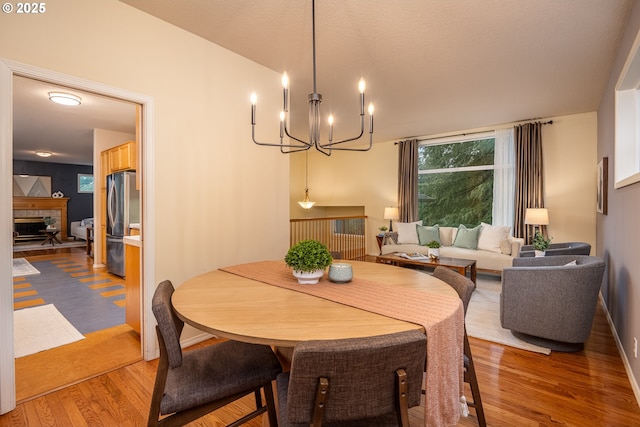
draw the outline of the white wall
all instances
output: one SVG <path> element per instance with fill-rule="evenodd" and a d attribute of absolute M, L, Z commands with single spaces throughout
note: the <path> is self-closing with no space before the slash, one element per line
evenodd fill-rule
<path fill-rule="evenodd" d="M 554 124 L 543 126 L 543 159 L 545 170 L 545 200 L 550 216 L 549 233 L 554 242 L 585 241 L 595 247 L 596 159 L 596 113 L 587 113 L 551 118 Z M 383 219 L 384 206 L 397 206 L 397 193 L 398 147 L 391 141 L 377 144 L 368 152 L 335 152 L 329 158 L 310 149 L 309 166 L 309 187 L 312 200 L 322 206 L 363 206 L 368 217 L 367 252 L 373 254 L 379 253 L 375 237 L 381 224 L 388 226 L 388 220 Z M 292 217 L 315 217 L 313 210 L 305 212 L 296 204 L 301 199 L 304 188 L 304 155 L 294 154 L 291 158 L 291 184 L 290 205 Z M 457 134 L 488 130 L 484 128 L 461 130 Z"/>
<path fill-rule="evenodd" d="M 177 286 L 190 277 L 221 266 L 261 259 L 279 258 L 288 247 L 289 191 L 289 160 L 276 150 L 267 150 L 251 143 L 249 94 L 253 89 L 260 93 L 260 124 L 267 129 L 277 129 L 280 81 L 277 73 L 115 0 L 89 1 L 55 0 L 42 15 L 2 14 L 0 28 L 0 58 L 6 59 L 146 95 L 153 99 L 155 121 L 150 131 L 154 146 L 152 164 L 143 166 L 154 171 L 153 183 L 142 183 L 155 193 L 146 195 L 157 203 L 149 208 L 156 228 L 144 230 L 155 235 L 154 259 L 150 263 L 156 280 L 171 279 Z M 3 205 L 11 204 L 10 186 L 2 184 L 0 188 L 0 199 Z M 10 289 L 10 276 L 5 272 L 0 276 L 1 288 Z M 7 221 L 1 221 L 0 232 L 9 237 Z M 10 167 L 1 172 L 3 183 L 10 179 Z M 2 158 L 11 157 L 11 148 L 3 147 Z M 8 312 L 10 304 L 0 297 L 3 303 L 0 309 Z M 2 98 L 8 99 L 9 90 L 3 86 Z M 0 365 L 3 375 L 6 367 Z M 0 107 L 8 108 L 4 101 Z M 0 329 L 7 327 L 4 321 Z"/>

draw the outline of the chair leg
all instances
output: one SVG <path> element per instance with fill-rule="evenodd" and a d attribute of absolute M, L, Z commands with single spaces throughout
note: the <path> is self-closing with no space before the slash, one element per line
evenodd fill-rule
<path fill-rule="evenodd" d="M 270 427 L 278 427 L 278 424 L 276 408 L 273 390 L 271 381 L 263 387 L 267 409 L 268 416 L 269 422 Z"/>
<path fill-rule="evenodd" d="M 468 360 L 468 365 L 466 366 L 465 379 L 470 385 L 473 399 L 473 403 L 468 405 L 475 408 L 478 423 L 480 427 L 486 427 L 486 422 L 480 392 L 475 369 L 466 331 L 465 330 L 464 343 L 464 352 Z"/>

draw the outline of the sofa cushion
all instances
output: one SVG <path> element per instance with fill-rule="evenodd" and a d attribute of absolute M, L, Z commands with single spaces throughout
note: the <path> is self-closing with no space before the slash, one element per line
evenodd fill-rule
<path fill-rule="evenodd" d="M 436 223 L 436 225 L 430 227 L 428 226 L 416 225 L 416 229 L 418 237 L 419 244 L 424 246 L 433 241 L 437 241 L 438 243 L 442 243 L 440 239 L 440 234 L 439 227 Z"/>
<path fill-rule="evenodd" d="M 419 244 L 417 231 L 416 229 L 416 225 L 422 225 L 422 220 L 409 223 L 395 223 L 396 230 L 398 234 L 397 244 Z"/>
<path fill-rule="evenodd" d="M 501 253 L 507 255 L 512 255 L 512 243 L 509 238 L 502 240 L 500 244 L 501 246 Z"/>
<path fill-rule="evenodd" d="M 469 229 L 465 226 L 461 224 L 458 228 L 454 241 L 452 246 L 456 247 L 473 249 L 477 249 L 478 243 L 478 239 L 481 226 L 482 225 Z"/>
<path fill-rule="evenodd" d="M 507 226 L 495 226 L 485 223 L 481 223 L 477 246 L 477 249 L 485 250 L 498 253 L 502 253 L 501 244 L 503 240 L 507 239 L 511 231 L 511 227 Z"/>

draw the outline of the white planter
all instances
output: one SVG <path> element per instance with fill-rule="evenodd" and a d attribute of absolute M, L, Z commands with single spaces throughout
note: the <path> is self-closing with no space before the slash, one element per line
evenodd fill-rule
<path fill-rule="evenodd" d="M 324 273 L 324 270 L 318 270 L 311 272 L 304 272 L 293 270 L 293 276 L 297 278 L 299 284 L 317 284 Z"/>
<path fill-rule="evenodd" d="M 544 257 L 546 255 L 546 251 L 534 250 L 535 254 L 535 257 Z"/>
<path fill-rule="evenodd" d="M 431 256 L 439 258 L 440 256 L 440 248 L 428 248 L 428 255 Z"/>

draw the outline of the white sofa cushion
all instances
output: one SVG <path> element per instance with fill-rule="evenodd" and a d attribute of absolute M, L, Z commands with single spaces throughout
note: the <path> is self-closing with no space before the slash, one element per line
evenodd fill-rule
<path fill-rule="evenodd" d="M 498 253 L 503 253 L 501 246 L 502 242 L 508 239 L 511 231 L 511 228 L 507 226 L 495 226 L 481 222 L 481 227 L 477 245 L 477 249 L 481 250 L 485 250 Z M 509 252 L 510 254 L 510 247 Z"/>
<path fill-rule="evenodd" d="M 409 223 L 403 223 L 399 222 L 395 223 L 396 230 L 398 234 L 397 244 L 414 244 L 418 245 L 419 243 L 416 227 L 416 225 L 422 225 L 422 220 Z"/>

